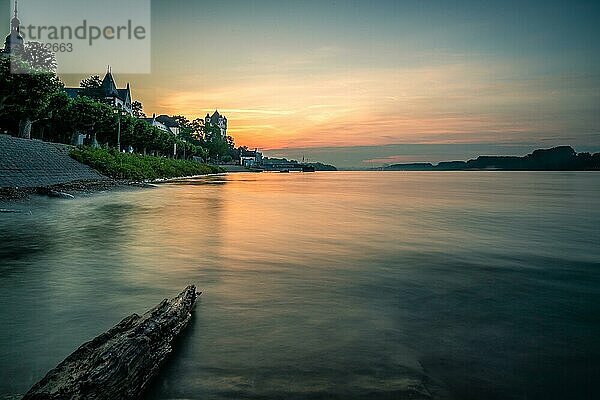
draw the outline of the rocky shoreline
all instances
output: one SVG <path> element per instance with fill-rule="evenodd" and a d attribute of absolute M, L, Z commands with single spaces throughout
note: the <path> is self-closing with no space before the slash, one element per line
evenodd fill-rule
<path fill-rule="evenodd" d="M 38 187 L 4 187 L 0 188 L 0 210 L 3 204 L 13 204 L 17 202 L 25 202 L 29 200 L 34 196 L 43 196 L 66 199 L 92 195 L 97 193 L 115 190 L 122 190 L 146 188 L 150 188 L 154 186 L 147 183 L 122 180 L 116 180 L 105 179 L 101 180 L 85 180 Z"/>

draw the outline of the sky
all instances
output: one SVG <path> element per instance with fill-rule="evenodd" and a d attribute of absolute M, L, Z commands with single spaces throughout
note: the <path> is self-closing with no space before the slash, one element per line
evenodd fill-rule
<path fill-rule="evenodd" d="M 262 149 L 270 156 L 303 154 L 310 159 L 319 158 L 348 167 L 360 168 L 396 162 L 433 161 L 468 158 L 480 154 L 524 154 L 536 148 L 567 144 L 579 151 L 600 151 L 600 1 L 377 1 L 251 1 L 156 1 L 152 1 L 152 74 L 114 74 L 120 87 L 131 81 L 133 96 L 143 103 L 146 114 L 181 114 L 194 119 L 217 109 L 229 118 L 229 132 L 239 145 Z M 83 76 L 64 75 L 66 84 L 76 84 Z M 105 71 L 104 65 L 98 67 L 99 75 Z"/>

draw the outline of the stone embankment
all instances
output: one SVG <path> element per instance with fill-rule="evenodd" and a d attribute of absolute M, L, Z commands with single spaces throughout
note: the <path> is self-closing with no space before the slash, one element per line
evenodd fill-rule
<path fill-rule="evenodd" d="M 100 174 L 91 168 L 72 159 L 68 154 L 71 147 L 63 144 L 48 143 L 36 140 L 29 140 L 17 138 L 6 135 L 0 135 L 0 188 L 38 188 L 84 181 L 102 181 L 110 179 Z"/>

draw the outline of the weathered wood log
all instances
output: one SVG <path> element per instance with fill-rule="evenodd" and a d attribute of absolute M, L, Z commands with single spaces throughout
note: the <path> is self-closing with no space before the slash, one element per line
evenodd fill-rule
<path fill-rule="evenodd" d="M 87 399 L 91 400 L 118 399 L 139 399 L 150 381 L 157 373 L 162 363 L 172 349 L 172 342 L 187 324 L 191 317 L 191 312 L 197 297 L 196 287 L 191 285 L 176 297 L 170 300 L 166 299 L 142 316 L 134 314 L 124 319 L 108 331 L 81 346 L 54 369 L 52 370 L 26 394 L 23 400 L 51 400 Z"/>

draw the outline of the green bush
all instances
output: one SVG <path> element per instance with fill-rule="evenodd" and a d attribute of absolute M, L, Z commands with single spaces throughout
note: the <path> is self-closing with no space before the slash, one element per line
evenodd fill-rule
<path fill-rule="evenodd" d="M 180 177 L 185 176 L 201 175 L 224 172 L 225 171 L 221 168 L 192 161 L 172 159 L 167 158 L 124 153 L 120 153 L 115 150 L 108 150 L 97 148 L 82 147 L 71 150 L 70 156 L 76 160 L 93 168 L 105 175 L 117 179 L 124 179 L 138 181 Z"/>

